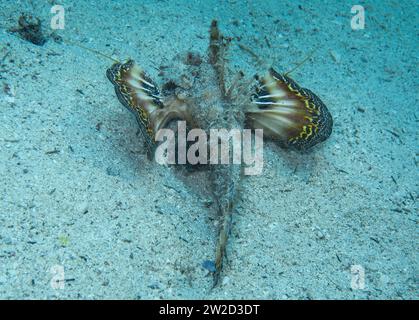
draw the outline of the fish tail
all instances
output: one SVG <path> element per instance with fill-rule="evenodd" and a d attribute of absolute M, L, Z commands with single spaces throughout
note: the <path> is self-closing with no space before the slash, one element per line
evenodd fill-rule
<path fill-rule="evenodd" d="M 232 220 L 232 211 L 230 205 L 229 208 L 222 213 L 222 223 L 220 227 L 218 240 L 216 250 L 216 255 L 215 264 L 216 270 L 214 273 L 214 280 L 213 285 L 214 287 L 218 284 L 220 277 L 224 259 L 226 256 L 226 249 L 229 235 L 231 230 Z"/>

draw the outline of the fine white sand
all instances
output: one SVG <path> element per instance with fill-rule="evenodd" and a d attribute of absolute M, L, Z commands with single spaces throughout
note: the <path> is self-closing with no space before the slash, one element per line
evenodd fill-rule
<path fill-rule="evenodd" d="M 6 30 L 15 26 L 22 11 L 42 18 L 45 35 L 49 34 L 50 9 L 55 1 L 1 1 L 0 20 L 0 299 L 126 298 L 131 299 L 173 298 L 178 299 L 324 299 L 418 299 L 417 215 L 418 179 L 418 123 L 417 38 L 418 11 L 412 1 L 368 1 L 365 6 L 366 20 L 365 30 L 353 31 L 350 26 L 351 4 L 346 1 L 302 1 L 300 6 L 294 1 L 69 1 L 60 2 L 65 7 L 65 29 L 57 32 L 62 38 L 122 59 L 131 57 L 157 79 L 157 66 L 168 65 L 177 54 L 191 49 L 206 53 L 209 23 L 216 17 L 225 36 L 240 37 L 240 43 L 255 52 L 264 63 L 285 72 L 316 49 L 313 57 L 291 75 L 294 79 L 320 96 L 334 117 L 334 128 L 331 138 L 308 154 L 283 150 L 273 143 L 265 143 L 263 175 L 244 178 L 228 249 L 229 262 L 224 268 L 222 285 L 211 290 L 212 277 L 201 265 L 206 260 L 213 260 L 217 232 L 215 206 L 208 191 L 205 172 L 193 172 L 159 165 L 147 159 L 135 119 L 118 101 L 105 73 L 112 62 L 76 46 L 50 40 L 43 46 L 37 46 Z M 249 54 L 238 47 L 236 41 L 229 50 L 230 67 L 243 70 L 248 76 L 263 71 Z M 365 288 L 351 288 L 351 268 L 358 264 L 365 272 Z M 51 268 L 58 265 L 64 268 L 65 288 L 53 288 Z"/>

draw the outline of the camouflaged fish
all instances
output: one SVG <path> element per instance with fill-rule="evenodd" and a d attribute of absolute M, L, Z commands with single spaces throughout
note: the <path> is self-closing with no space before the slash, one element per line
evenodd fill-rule
<path fill-rule="evenodd" d="M 132 59 L 124 63 L 116 62 L 107 71 L 107 76 L 114 86 L 119 101 L 135 115 L 144 138 L 148 155 L 151 159 L 156 146 L 155 138 L 158 130 L 167 126 L 175 119 L 186 120 L 190 128 L 200 128 L 208 133 L 210 129 L 243 129 L 248 125 L 252 128 L 264 130 L 264 135 L 278 141 L 283 147 L 291 147 L 298 150 L 306 150 L 327 139 L 331 134 L 333 122 L 330 114 L 321 99 L 308 89 L 300 87 L 294 80 L 271 69 L 262 77 L 258 77 L 253 84 L 243 80 L 243 74 L 239 73 L 232 81 L 225 72 L 225 53 L 228 42 L 219 31 L 216 20 L 211 23 L 208 53 L 204 58 L 194 52 L 181 59 L 182 63 L 173 62 L 173 67 L 162 74 L 163 91 Z M 209 165 L 212 192 L 217 203 L 219 218 L 219 234 L 215 254 L 214 286 L 218 283 L 221 273 L 232 222 L 232 215 L 240 181 L 242 168 L 240 164 Z"/>

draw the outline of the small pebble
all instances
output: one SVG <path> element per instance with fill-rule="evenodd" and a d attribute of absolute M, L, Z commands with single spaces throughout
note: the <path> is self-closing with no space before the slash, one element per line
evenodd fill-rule
<path fill-rule="evenodd" d="M 3 243 L 7 245 L 10 245 L 14 243 L 15 242 L 11 239 L 13 238 L 8 237 L 4 237 L 3 239 Z"/>
<path fill-rule="evenodd" d="M 228 284 L 230 282 L 230 278 L 227 276 L 225 276 L 222 281 L 222 285 L 224 286 Z"/>
<path fill-rule="evenodd" d="M 148 285 L 148 288 L 155 290 L 153 289 L 159 289 L 159 285 L 156 283 L 152 283 L 154 284 Z"/>
<path fill-rule="evenodd" d="M 76 212 L 83 214 L 87 213 L 88 211 L 88 203 L 84 201 L 85 202 L 82 202 L 76 205 Z"/>
<path fill-rule="evenodd" d="M 3 86 L 3 99 L 5 102 L 12 103 L 15 101 L 15 90 L 13 86 L 9 84 L 4 83 Z"/>
<path fill-rule="evenodd" d="M 321 230 L 317 230 L 316 233 L 317 240 L 318 239 L 320 240 L 325 239 L 325 235 L 324 234 Z"/>
<path fill-rule="evenodd" d="M 204 205 L 208 208 L 209 208 L 213 205 L 214 201 L 211 199 L 205 199 L 203 202 Z"/>
<path fill-rule="evenodd" d="M 120 174 L 120 170 L 117 168 L 111 167 L 107 167 L 106 172 L 108 175 L 113 176 L 119 176 Z"/>
<path fill-rule="evenodd" d="M 205 260 L 202 264 L 202 267 L 211 272 L 215 272 L 216 270 L 215 264 L 214 262 L 209 260 Z"/>
<path fill-rule="evenodd" d="M 329 52 L 333 59 L 336 63 L 340 63 L 341 59 L 341 55 L 335 51 L 334 50 L 330 50 Z"/>

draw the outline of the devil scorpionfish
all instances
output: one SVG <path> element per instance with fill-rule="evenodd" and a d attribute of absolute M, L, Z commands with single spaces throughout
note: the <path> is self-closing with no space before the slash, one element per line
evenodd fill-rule
<path fill-rule="evenodd" d="M 332 117 L 325 105 L 318 96 L 308 89 L 301 87 L 286 74 L 280 74 L 271 67 L 263 77 L 255 77 L 251 82 L 242 80 L 244 76 L 241 71 L 230 81 L 226 72 L 226 51 L 229 41 L 220 33 L 217 22 L 213 20 L 210 27 L 208 52 L 205 57 L 190 53 L 183 59 L 183 63 L 174 71 L 163 76 L 165 82 L 161 88 L 149 75 L 132 60 L 114 63 L 107 71 L 107 76 L 114 86 L 116 94 L 120 102 L 135 115 L 145 142 L 148 155 L 151 159 L 156 148 L 156 135 L 159 129 L 167 127 L 174 120 L 184 120 L 190 128 L 199 128 L 208 132 L 212 129 L 223 128 L 228 130 L 249 128 L 254 129 L 263 129 L 264 136 L 278 141 L 281 146 L 304 151 L 325 140 L 330 136 L 333 124 Z M 221 164 L 209 166 L 212 191 L 216 201 L 220 220 L 218 241 L 215 252 L 214 286 L 219 282 L 232 222 L 232 214 L 241 176 L 241 164 Z"/>

